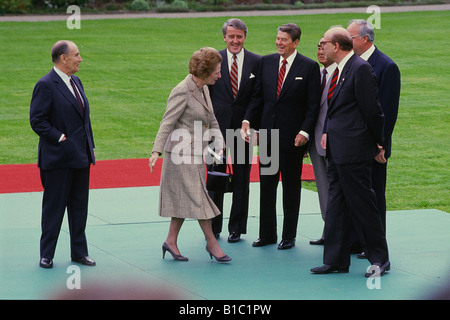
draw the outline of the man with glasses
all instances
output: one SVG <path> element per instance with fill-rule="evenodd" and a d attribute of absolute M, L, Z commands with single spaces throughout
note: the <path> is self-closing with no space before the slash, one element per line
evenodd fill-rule
<path fill-rule="evenodd" d="M 354 54 L 352 40 L 348 31 L 341 27 L 333 27 L 325 33 L 321 42 L 326 56 L 337 64 L 328 93 L 328 108 L 326 130 L 327 134 L 326 145 L 328 164 L 329 191 L 326 216 L 323 266 L 310 269 L 312 273 L 323 274 L 334 272 L 348 273 L 350 263 L 350 227 L 352 222 L 359 236 L 366 245 L 368 258 L 372 265 L 364 276 L 381 275 L 390 269 L 387 244 L 380 216 L 377 209 L 375 194 L 371 186 L 371 173 L 372 163 L 380 152 L 379 146 L 383 144 L 383 130 L 384 120 L 378 100 L 378 90 L 375 75 L 370 65 L 360 57 Z"/>

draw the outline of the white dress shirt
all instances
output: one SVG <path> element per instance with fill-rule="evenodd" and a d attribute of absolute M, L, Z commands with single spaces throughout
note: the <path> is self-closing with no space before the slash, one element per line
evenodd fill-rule
<path fill-rule="evenodd" d="M 240 86 L 241 78 L 243 65 L 244 57 L 244 49 L 243 49 L 237 54 L 236 55 L 236 60 L 238 67 L 238 89 Z M 232 53 L 227 49 L 227 53 L 229 72 L 231 75 L 231 68 L 234 61 L 233 56 L 235 55 Z"/>

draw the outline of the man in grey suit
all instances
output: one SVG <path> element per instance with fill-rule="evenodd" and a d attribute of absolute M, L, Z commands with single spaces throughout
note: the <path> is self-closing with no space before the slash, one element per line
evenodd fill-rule
<path fill-rule="evenodd" d="M 336 63 L 329 60 L 325 55 L 322 47 L 319 41 L 317 52 L 318 61 L 324 66 L 320 68 L 321 77 L 322 94 L 318 119 L 314 131 L 314 136 L 311 140 L 311 144 L 309 149 L 309 153 L 313 167 L 316 185 L 318 194 L 321 213 L 323 221 L 325 221 L 327 198 L 328 200 L 328 188 L 329 186 L 326 173 L 327 164 L 326 157 L 326 151 L 321 144 L 323 129 L 328 107 L 327 100 L 327 93 L 330 85 L 331 77 L 336 67 Z M 309 244 L 316 245 L 323 245 L 324 241 L 324 237 L 322 232 L 322 236 L 317 240 L 311 240 Z"/>

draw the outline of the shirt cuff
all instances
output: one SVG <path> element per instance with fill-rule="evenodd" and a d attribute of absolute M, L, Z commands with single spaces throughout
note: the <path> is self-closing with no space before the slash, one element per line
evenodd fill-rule
<path fill-rule="evenodd" d="M 301 134 L 306 137 L 309 142 L 309 134 L 306 132 L 302 130 L 298 133 Z"/>

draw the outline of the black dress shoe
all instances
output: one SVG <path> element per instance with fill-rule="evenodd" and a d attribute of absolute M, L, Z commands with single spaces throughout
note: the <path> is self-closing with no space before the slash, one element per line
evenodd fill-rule
<path fill-rule="evenodd" d="M 53 267 L 53 263 L 52 259 L 46 258 L 41 258 L 39 265 L 40 267 L 45 268 L 51 268 Z"/>
<path fill-rule="evenodd" d="M 73 262 L 77 262 L 83 265 L 90 266 L 95 266 L 96 264 L 96 263 L 93 259 L 88 256 L 85 256 L 77 259 L 73 258 L 72 259 Z"/>
<path fill-rule="evenodd" d="M 317 240 L 311 240 L 309 243 L 312 245 L 323 245 L 324 243 L 324 238 L 321 238 Z"/>
<path fill-rule="evenodd" d="M 319 274 L 326 274 L 334 272 L 341 273 L 348 273 L 349 271 L 349 267 L 347 266 L 332 266 L 324 264 L 323 266 L 313 268 L 310 270 L 312 273 Z"/>
<path fill-rule="evenodd" d="M 282 250 L 289 249 L 293 248 L 295 245 L 295 239 L 291 239 L 293 240 L 282 240 L 278 246 L 278 250 Z"/>
<path fill-rule="evenodd" d="M 257 239 L 257 240 L 253 242 L 252 246 L 255 247 L 260 247 L 270 244 L 275 244 L 276 242 L 276 240 L 271 240 L 271 241 L 263 239 L 264 238 L 261 238 Z"/>
<path fill-rule="evenodd" d="M 234 232 L 230 233 L 230 234 L 228 238 L 228 242 L 233 243 L 238 242 L 240 239 L 240 234 L 235 232 Z"/>
<path fill-rule="evenodd" d="M 377 276 L 381 276 L 385 274 L 385 272 L 389 271 L 390 269 L 390 263 L 388 260 L 385 264 L 377 263 L 372 264 L 368 271 L 365 273 L 365 277 L 369 278 L 370 277 Z"/>

